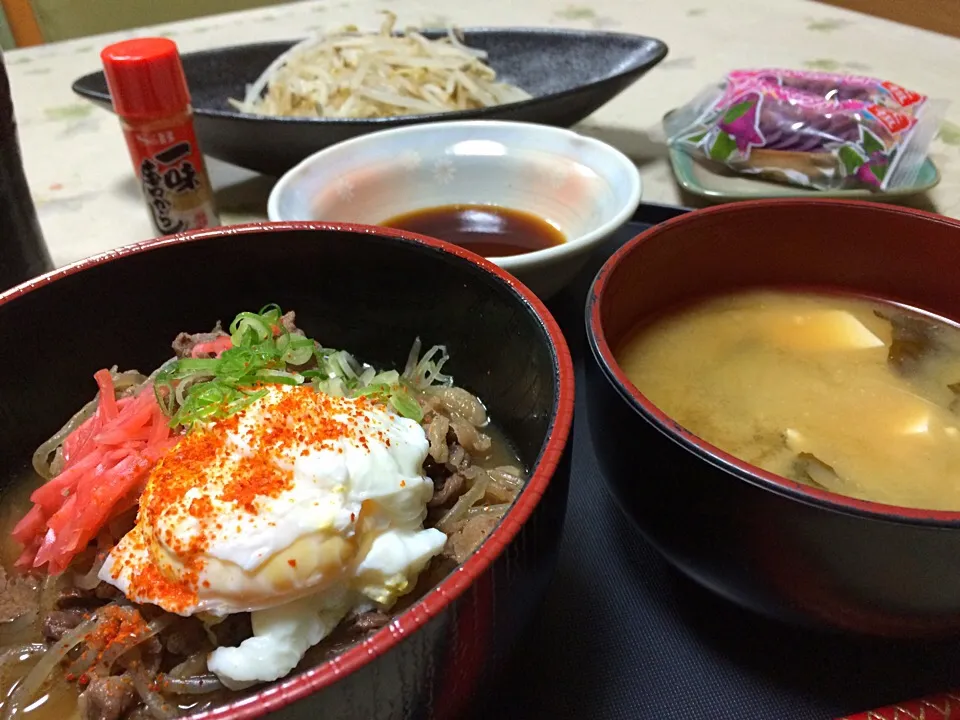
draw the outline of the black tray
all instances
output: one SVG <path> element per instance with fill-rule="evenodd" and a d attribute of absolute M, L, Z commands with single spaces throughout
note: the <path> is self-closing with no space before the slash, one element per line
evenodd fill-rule
<path fill-rule="evenodd" d="M 634 218 L 599 251 L 576 284 L 548 304 L 568 339 L 576 366 L 577 390 L 570 497 L 557 573 L 537 623 L 519 649 L 505 682 L 478 715 L 485 718 L 549 718 L 553 720 L 630 720 L 636 718 L 672 720 L 825 720 L 960 686 L 960 642 L 915 643 L 825 634 L 789 627 L 746 612 L 699 587 L 669 567 L 621 513 L 607 491 L 596 461 L 583 409 L 586 392 L 583 369 L 588 353 L 584 333 L 584 301 L 587 288 L 602 263 L 615 249 L 646 228 L 687 211 L 681 208 L 642 205 Z"/>

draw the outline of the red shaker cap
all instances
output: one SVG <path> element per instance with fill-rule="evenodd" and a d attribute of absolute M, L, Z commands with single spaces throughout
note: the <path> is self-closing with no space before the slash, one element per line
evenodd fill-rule
<path fill-rule="evenodd" d="M 159 119 L 185 111 L 190 106 L 190 96 L 176 44 L 167 38 L 140 38 L 116 43 L 103 49 L 101 57 L 114 108 L 118 115 L 138 120 Z"/>

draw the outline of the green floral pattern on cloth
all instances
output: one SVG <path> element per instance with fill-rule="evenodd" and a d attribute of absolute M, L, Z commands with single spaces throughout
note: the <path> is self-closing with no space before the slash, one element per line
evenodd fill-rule
<path fill-rule="evenodd" d="M 375 30 L 385 9 L 397 14 L 400 25 L 541 26 L 581 29 L 609 29 L 658 37 L 670 45 L 670 57 L 627 91 L 589 118 L 582 128 L 626 151 L 641 168 L 645 201 L 675 204 L 691 201 L 677 188 L 660 128 L 663 114 L 686 102 L 728 70 L 765 64 L 876 75 L 954 103 L 931 152 L 944 178 L 924 202 L 942 213 L 960 218 L 960 85 L 960 41 L 802 0 L 730 0 L 721 12 L 703 0 L 528 0 L 485 0 L 481 3 L 452 3 L 442 0 L 303 0 L 287 4 L 13 51 L 6 54 L 28 179 L 37 202 L 43 229 L 56 263 L 63 263 L 151 236 L 152 229 L 137 188 L 123 138 L 116 117 L 77 98 L 69 87 L 78 76 L 100 68 L 99 51 L 106 44 L 133 35 L 160 35 L 173 38 L 184 53 L 226 45 L 292 39 L 349 24 Z M 211 160 L 210 169 L 225 224 L 261 219 L 272 180 Z M 851 32 L 872 38 L 870 43 L 853 46 L 843 38 Z M 751 17 L 749 38 L 745 33 L 743 17 Z"/>
<path fill-rule="evenodd" d="M 865 73 L 870 72 L 870 66 L 860 61 L 840 61 L 828 58 L 815 58 L 817 59 L 805 60 L 802 63 L 803 68 L 828 72 Z"/>
<path fill-rule="evenodd" d="M 808 21 L 806 25 L 807 30 L 815 32 L 825 33 L 829 33 L 841 30 L 853 24 L 851 20 L 836 18 L 826 18 L 822 19 L 813 19 Z"/>
<path fill-rule="evenodd" d="M 599 15 L 594 8 L 583 5 L 569 5 L 564 8 L 553 13 L 554 18 L 563 21 L 570 21 L 575 23 L 579 21 L 587 21 L 595 29 L 603 29 L 616 27 L 620 24 L 618 20 L 611 17 Z"/>
<path fill-rule="evenodd" d="M 555 12 L 554 15 L 560 19 L 569 20 L 589 20 L 597 17 L 596 12 L 588 6 L 569 5 L 564 8 Z"/>
<path fill-rule="evenodd" d="M 44 114 L 48 120 L 55 121 L 81 119 L 87 117 L 93 113 L 96 108 L 92 104 L 84 102 L 85 103 L 75 103 L 70 105 L 49 107 L 44 108 Z"/>
<path fill-rule="evenodd" d="M 945 120 L 942 124 L 937 138 L 944 144 L 955 147 L 960 147 L 960 124 L 953 122 L 949 120 Z"/>

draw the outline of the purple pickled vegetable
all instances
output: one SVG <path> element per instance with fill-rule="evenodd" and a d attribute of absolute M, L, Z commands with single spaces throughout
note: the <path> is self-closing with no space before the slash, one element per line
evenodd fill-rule
<path fill-rule="evenodd" d="M 766 139 L 765 147 L 770 149 L 809 152 L 821 150 L 829 143 L 839 143 L 856 142 L 859 138 L 859 129 L 857 120 L 850 115 L 839 112 L 821 115 L 810 109 L 781 102 L 777 103 L 766 102 L 760 116 L 760 132 Z"/>
<path fill-rule="evenodd" d="M 857 169 L 855 176 L 862 184 L 873 187 L 880 188 L 882 184 L 882 179 L 875 174 L 875 168 L 866 162 Z"/>
<path fill-rule="evenodd" d="M 782 79 L 781 86 L 815 95 L 826 100 L 836 100 L 840 101 L 853 100 L 864 102 L 871 102 L 874 94 L 869 87 L 865 86 L 845 84 L 834 78 L 827 77 L 819 78 L 790 77 Z"/>
<path fill-rule="evenodd" d="M 917 122 L 936 123 L 920 115 L 928 98 L 890 83 L 858 76 L 802 71 L 769 69 L 734 71 L 728 74 L 719 95 L 702 95 L 674 117 L 683 121 L 667 127 L 672 142 L 744 172 L 755 173 L 769 171 L 771 175 L 787 177 L 789 182 L 816 188 L 864 186 L 883 189 L 897 154 L 910 139 Z M 784 153 L 781 157 L 775 153 L 753 153 L 754 148 Z"/>
<path fill-rule="evenodd" d="M 720 130 L 729 134 L 736 142 L 737 149 L 742 153 L 746 154 L 751 146 L 763 146 L 765 142 L 764 136 L 757 129 L 757 114 L 762 98 L 758 95 L 753 95 L 741 100 L 726 111 L 718 124 Z"/>

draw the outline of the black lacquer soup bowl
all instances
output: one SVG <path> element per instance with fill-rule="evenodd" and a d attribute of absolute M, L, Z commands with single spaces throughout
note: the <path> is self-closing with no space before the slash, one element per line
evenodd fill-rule
<path fill-rule="evenodd" d="M 622 509 L 671 563 L 706 587 L 749 608 L 789 622 L 878 635 L 933 636 L 960 632 L 960 513 L 918 510 L 856 500 L 789 481 L 739 460 L 684 429 L 649 401 L 617 364 L 615 354 L 632 331 L 657 316 L 702 297 L 758 287 L 807 288 L 853 294 L 901 303 L 953 320 L 960 319 L 956 268 L 960 266 L 960 222 L 920 211 L 844 201 L 784 200 L 747 202 L 690 213 L 646 231 L 619 250 L 600 270 L 587 301 L 586 325 L 593 358 L 588 364 L 588 416 L 601 468 Z"/>

